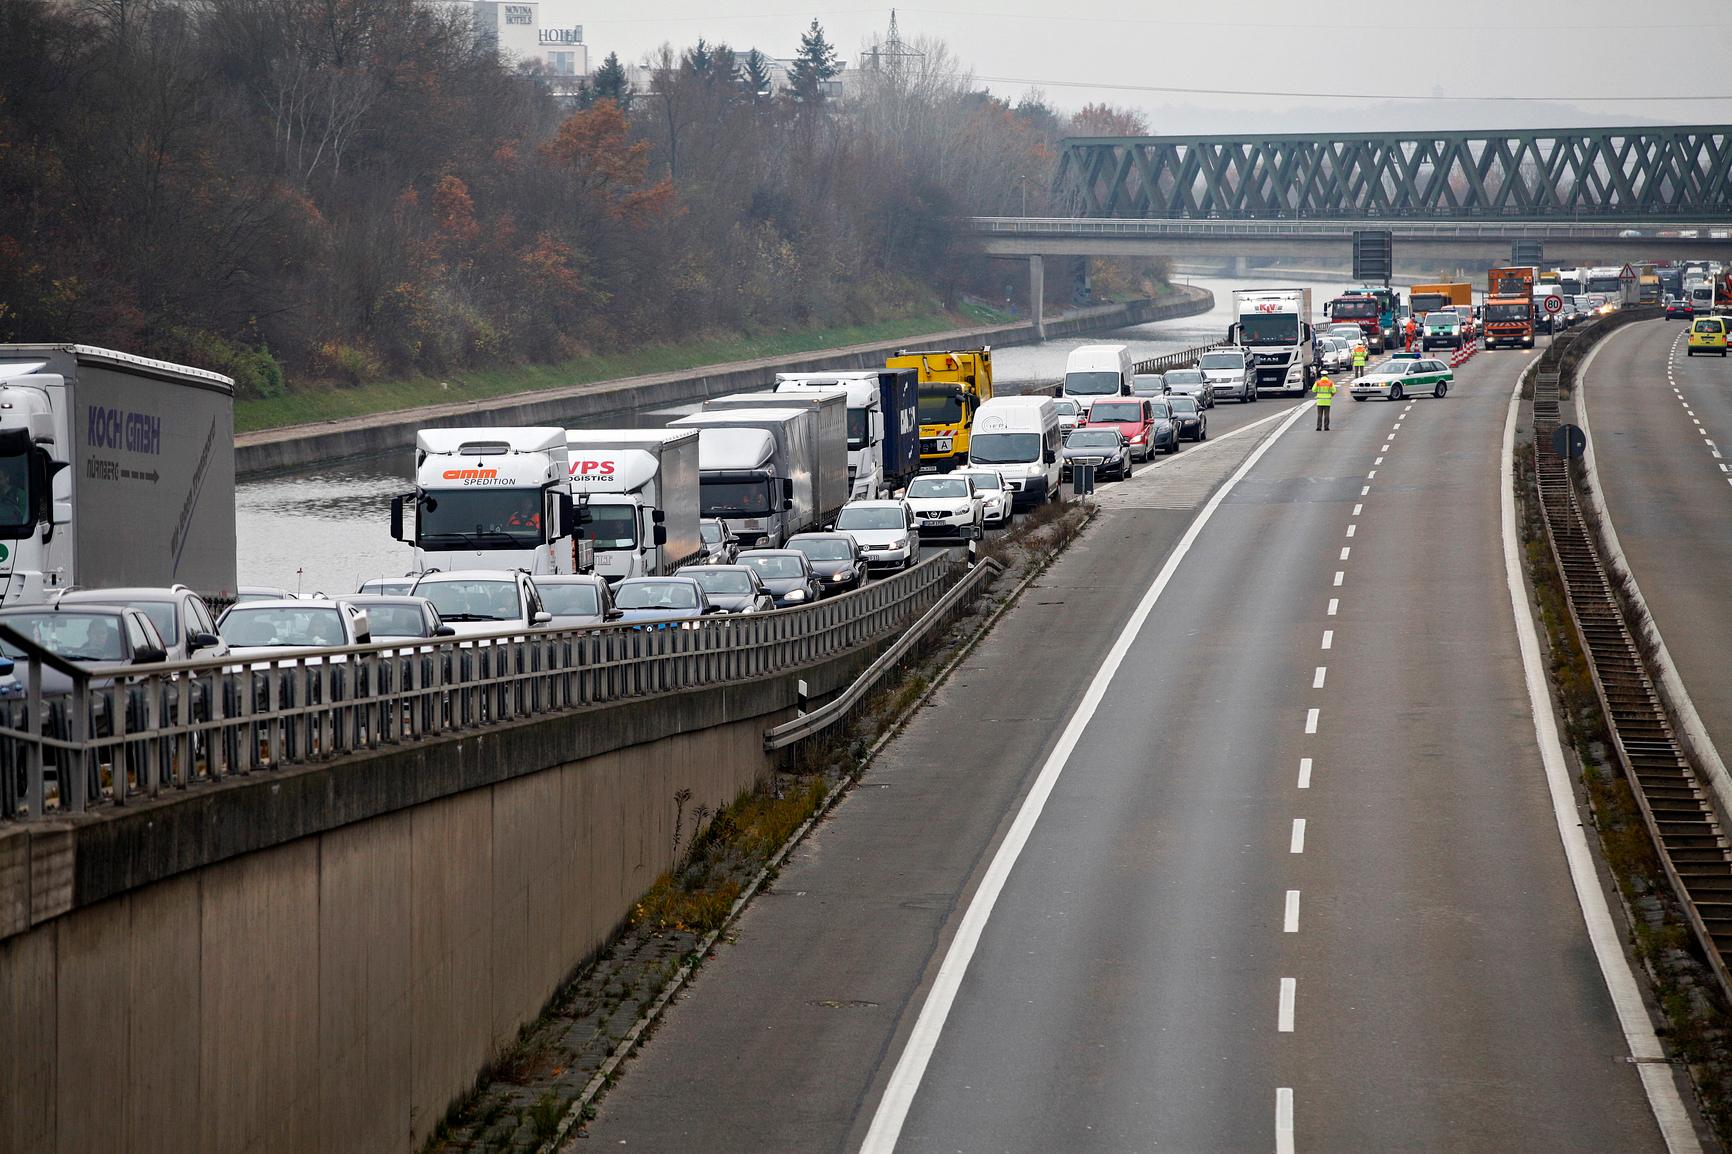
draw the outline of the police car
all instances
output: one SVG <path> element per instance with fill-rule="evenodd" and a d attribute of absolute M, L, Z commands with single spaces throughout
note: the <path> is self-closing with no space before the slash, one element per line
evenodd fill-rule
<path fill-rule="evenodd" d="M 1428 393 L 1437 398 L 1443 398 L 1453 381 L 1453 372 L 1446 363 L 1440 360 L 1412 354 L 1398 354 L 1350 382 L 1350 391 L 1355 402 L 1371 397 L 1378 397 L 1398 401 L 1409 395 Z"/>

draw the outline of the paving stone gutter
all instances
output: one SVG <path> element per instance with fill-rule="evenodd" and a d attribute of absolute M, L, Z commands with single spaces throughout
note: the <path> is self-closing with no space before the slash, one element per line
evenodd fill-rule
<path fill-rule="evenodd" d="M 411 444 L 417 429 L 466 425 L 522 426 L 567 423 L 635 407 L 676 405 L 767 383 L 778 372 L 881 368 L 886 357 L 904 348 L 965 347 L 982 344 L 1003 347 L 1038 343 L 1032 322 L 978 327 L 780 357 L 769 357 L 537 391 L 477 401 L 439 405 L 245 433 L 236 437 L 236 474 L 263 473 L 377 453 Z M 1168 296 L 1080 310 L 1046 321 L 1046 339 L 1201 314 L 1214 306 L 1213 294 L 1198 286 L 1176 285 Z"/>

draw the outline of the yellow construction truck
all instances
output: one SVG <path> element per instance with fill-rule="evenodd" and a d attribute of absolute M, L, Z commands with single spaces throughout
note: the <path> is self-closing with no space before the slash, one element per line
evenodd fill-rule
<path fill-rule="evenodd" d="M 993 396 L 990 346 L 971 349 L 938 351 L 903 351 L 887 359 L 886 368 L 896 370 L 913 368 L 917 373 L 920 432 L 920 471 L 925 472 L 947 472 L 967 462 L 973 417 L 979 406 Z"/>

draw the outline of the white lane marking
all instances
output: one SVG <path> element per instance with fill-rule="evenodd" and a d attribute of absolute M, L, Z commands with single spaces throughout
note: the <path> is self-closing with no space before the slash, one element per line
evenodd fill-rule
<path fill-rule="evenodd" d="M 1337 615 L 1339 603 L 1339 599 L 1335 598 L 1330 598 L 1326 612 L 1327 616 L 1333 616 Z"/>
<path fill-rule="evenodd" d="M 1333 585 L 1337 587 L 1342 586 L 1345 575 L 1343 571 L 1336 571 L 1334 575 Z"/>
<path fill-rule="evenodd" d="M 1324 688 L 1326 676 L 1326 666 L 1317 666 L 1314 672 L 1313 689 L 1320 689 Z"/>
<path fill-rule="evenodd" d="M 1393 429 L 1398 430 L 1402 427 L 1402 422 L 1398 420 L 1398 421 L 1394 423 Z"/>
<path fill-rule="evenodd" d="M 1290 854 L 1303 854 L 1306 828 L 1306 818 L 1294 818 L 1293 822 L 1290 843 Z"/>
<path fill-rule="evenodd" d="M 1313 758 L 1301 758 L 1297 788 L 1304 789 L 1309 789 L 1313 763 Z"/>
<path fill-rule="evenodd" d="M 1286 890 L 1283 930 L 1287 933 L 1297 933 L 1299 928 L 1300 896 L 1300 890 Z"/>
<path fill-rule="evenodd" d="M 1343 547 L 1340 554 L 1340 560 L 1344 561 L 1348 560 L 1351 551 L 1351 547 Z"/>
<path fill-rule="evenodd" d="M 1514 467 L 1514 438 L 1520 403 L 1520 374 L 1507 408 L 1502 444 L 1500 518 L 1506 583 L 1522 660 L 1530 709 L 1556 822 L 1577 900 L 1619 1021 L 1659 1127 L 1672 1154 L 1700 1153 L 1701 1148 L 1650 1020 L 1598 879 L 1582 826 L 1556 725 L 1539 639 L 1527 601 L 1516 527 Z"/>
<path fill-rule="evenodd" d="M 1362 486 L 1361 495 L 1362 497 L 1368 495 L 1370 487 L 1369 485 L 1364 485 L 1366 486 Z"/>
<path fill-rule="evenodd" d="M 1350 523 L 1346 531 L 1346 536 L 1350 538 L 1356 536 L 1356 524 Z"/>
<path fill-rule="evenodd" d="M 1374 465 L 1382 465 L 1384 458 L 1383 456 L 1379 456 L 1374 459 Z M 1367 475 L 1374 475 L 1374 473 Z"/>
<path fill-rule="evenodd" d="M 1293 1090 L 1287 1087 L 1277 1088 L 1276 1113 L 1276 1154 L 1295 1154 Z"/>
<path fill-rule="evenodd" d="M 1352 515 L 1357 516 L 1361 514 L 1363 507 L 1362 503 L 1356 503 L 1353 508 Z"/>
<path fill-rule="evenodd" d="M 1390 442 L 1385 442 L 1381 447 L 1380 452 L 1385 453 L 1389 452 L 1391 447 Z"/>
<path fill-rule="evenodd" d="M 965 911 L 878 1104 L 861 1149 L 863 1154 L 892 1154 L 969 965 L 997 901 L 1046 804 L 1122 664 L 1181 562 L 1228 495 L 1286 431 L 1311 408 L 1311 402 L 1299 403 L 1210 498 L 1183 535 L 1117 637 L 1036 778 Z"/>
<path fill-rule="evenodd" d="M 1325 650 L 1331 649 L 1334 635 L 1333 630 L 1325 630 L 1322 637 L 1321 648 Z"/>
<path fill-rule="evenodd" d="M 1278 1032 L 1289 1033 L 1294 1032 L 1294 1016 L 1296 996 L 1296 978 L 1281 978 L 1280 984 L 1278 1015 Z"/>
<path fill-rule="evenodd" d="M 1308 708 L 1304 732 L 1307 734 L 1316 734 L 1320 715 L 1320 708 Z"/>
<path fill-rule="evenodd" d="M 1375 469 L 1367 472 L 1367 479 L 1374 479 L 1376 475 Z"/>

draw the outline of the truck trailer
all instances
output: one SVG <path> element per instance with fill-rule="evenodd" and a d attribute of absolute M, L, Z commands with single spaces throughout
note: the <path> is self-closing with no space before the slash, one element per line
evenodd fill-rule
<path fill-rule="evenodd" d="M 810 390 L 841 389 L 846 393 L 850 499 L 871 499 L 887 496 L 903 488 L 920 468 L 918 376 L 912 369 L 825 373 L 777 373 L 776 394 Z"/>
<path fill-rule="evenodd" d="M 700 412 L 673 421 L 669 427 L 699 429 L 700 507 L 702 516 L 723 518 L 745 548 L 780 547 L 790 536 L 819 527 L 816 502 L 817 450 L 814 415 L 809 409 L 765 408 Z"/>
<path fill-rule="evenodd" d="M 68 588 L 187 585 L 207 597 L 226 600 L 235 591 L 237 563 L 232 379 L 211 372 L 85 345 L 67 344 L 0 344 L 0 529 L 0 603 L 37 604 Z"/>
<path fill-rule="evenodd" d="M 771 392 L 734 394 L 706 399 L 701 411 L 708 413 L 772 409 L 791 409 L 809 413 L 811 424 L 809 438 L 814 449 L 810 465 L 812 480 L 812 521 L 817 524 L 831 523 L 849 498 L 846 393 L 839 390 L 813 390 L 788 393 Z"/>
<path fill-rule="evenodd" d="M 699 433 L 694 430 L 619 429 L 615 430 L 568 430 L 569 478 L 579 534 L 593 547 L 593 571 L 611 582 L 630 577 L 668 575 L 681 566 L 697 561 L 701 554 Z"/>

